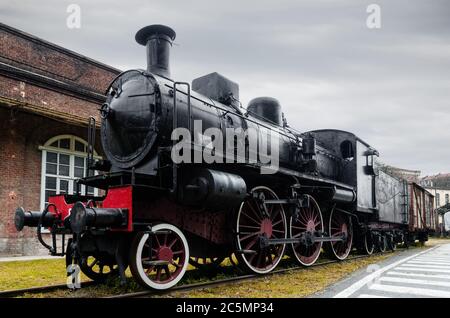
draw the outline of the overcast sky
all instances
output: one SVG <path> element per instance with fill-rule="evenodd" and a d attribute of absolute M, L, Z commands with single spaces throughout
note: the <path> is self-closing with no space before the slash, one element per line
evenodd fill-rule
<path fill-rule="evenodd" d="M 120 69 L 146 68 L 145 50 L 134 41 L 135 32 L 143 26 L 158 23 L 171 26 L 177 33 L 171 61 L 172 77 L 177 80 L 190 81 L 199 76 L 216 71 L 239 83 L 241 101 L 245 106 L 251 98 L 259 96 L 272 96 L 280 100 L 289 124 L 301 131 L 325 128 L 333 128 L 351 131 L 380 151 L 383 162 L 403 168 L 421 170 L 423 175 L 450 171 L 450 1 L 442 0 L 337 1 L 313 0 L 308 1 L 266 0 L 194 0 L 98 1 L 30 0 L 10 1 L 0 0 L 0 21 L 17 28 Z M 77 3 L 81 9 L 81 29 L 69 29 L 66 25 L 67 5 Z M 381 29 L 369 29 L 366 24 L 368 5 L 373 3 L 381 6 Z"/>

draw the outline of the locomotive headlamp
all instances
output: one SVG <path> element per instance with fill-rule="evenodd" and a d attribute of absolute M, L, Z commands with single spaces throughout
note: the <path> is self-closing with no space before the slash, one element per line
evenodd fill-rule
<path fill-rule="evenodd" d="M 101 106 L 100 111 L 100 115 L 102 119 L 105 119 L 109 117 L 113 114 L 113 110 L 110 108 L 108 103 L 105 103 Z"/>

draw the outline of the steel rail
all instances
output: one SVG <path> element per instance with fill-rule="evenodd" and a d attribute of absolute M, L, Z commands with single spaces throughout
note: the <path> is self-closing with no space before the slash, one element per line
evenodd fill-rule
<path fill-rule="evenodd" d="M 395 252 L 391 251 L 390 252 L 378 253 L 374 253 L 370 255 L 358 255 L 341 260 L 329 260 L 321 262 L 318 262 L 309 266 L 297 266 L 278 269 L 263 275 L 255 274 L 250 274 L 235 276 L 227 278 L 190 284 L 176 286 L 170 289 L 164 290 L 147 290 L 123 294 L 107 296 L 102 298 L 134 298 L 151 296 L 156 295 L 165 295 L 180 291 L 187 291 L 211 287 L 215 287 L 232 283 L 240 282 L 280 274 L 286 273 L 290 271 L 299 271 L 322 266 L 338 263 L 348 262 L 348 261 L 367 258 L 377 255 L 381 255 Z"/>
<path fill-rule="evenodd" d="M 42 286 L 27 288 L 11 290 L 0 291 L 0 298 L 10 298 L 20 296 L 25 294 L 28 293 L 36 294 L 41 293 L 51 292 L 57 290 L 66 290 L 68 289 L 67 284 L 57 284 L 53 285 Z M 87 281 L 81 283 L 81 287 L 86 287 L 95 285 L 99 284 L 93 281 Z"/>

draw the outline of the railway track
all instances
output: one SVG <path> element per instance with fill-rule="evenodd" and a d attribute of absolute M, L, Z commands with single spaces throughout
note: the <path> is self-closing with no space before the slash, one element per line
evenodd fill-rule
<path fill-rule="evenodd" d="M 249 280 L 262 277 L 262 275 L 252 274 L 248 274 L 244 275 L 241 275 L 220 279 L 196 283 L 177 286 L 168 290 L 147 290 L 129 293 L 107 296 L 104 298 L 135 298 L 148 296 L 169 294 L 178 291 L 186 291 L 205 288 L 208 287 L 212 287 Z M 13 290 L 0 291 L 0 298 L 10 298 L 22 296 L 26 294 L 35 294 L 53 292 L 59 290 L 67 290 L 67 284 L 58 284 L 56 285 L 52 285 L 28 288 Z M 323 266 L 331 264 L 343 262 L 370 257 L 367 255 L 357 255 L 348 258 L 342 261 L 336 260 L 327 260 L 316 263 L 308 267 L 300 266 L 289 267 L 277 269 L 263 276 L 266 276 L 285 273 L 289 271 L 295 271 L 304 270 L 311 268 Z M 96 285 L 97 283 L 93 281 L 81 282 L 81 288 Z M 373 255 L 387 254 L 387 252 L 383 253 L 374 253 Z"/>
<path fill-rule="evenodd" d="M 56 285 L 51 285 L 35 287 L 20 289 L 12 290 L 0 291 L 0 298 L 11 298 L 21 296 L 27 294 L 36 294 L 41 293 L 52 292 L 58 290 L 67 290 L 68 288 L 66 284 L 54 284 Z M 81 287 L 87 287 L 92 286 L 97 284 L 96 282 L 92 281 L 86 281 L 88 282 L 83 282 L 81 283 Z"/>
<path fill-rule="evenodd" d="M 371 256 L 390 253 L 394 252 L 386 252 L 384 253 L 374 253 L 371 255 L 358 255 L 347 258 L 344 260 L 330 260 L 319 262 L 307 267 L 303 266 L 299 266 L 277 269 L 267 274 L 263 275 L 252 274 L 242 275 L 221 279 L 177 286 L 167 290 L 148 290 L 116 295 L 108 296 L 103 298 L 133 298 L 146 297 L 154 295 L 165 295 L 179 291 L 188 291 L 210 287 L 214 287 L 253 279 L 285 273 L 291 271 L 295 271 L 306 270 L 310 268 L 319 267 L 331 264 L 346 262 L 353 260 L 367 258 Z"/>

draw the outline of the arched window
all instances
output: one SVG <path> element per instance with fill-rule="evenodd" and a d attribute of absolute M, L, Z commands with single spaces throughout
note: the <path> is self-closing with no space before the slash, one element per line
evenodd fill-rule
<path fill-rule="evenodd" d="M 80 138 L 72 135 L 61 135 L 52 138 L 39 148 L 42 152 L 41 193 L 41 210 L 43 210 L 48 202 L 48 198 L 52 195 L 65 193 L 72 194 L 76 191 L 74 180 L 87 176 L 87 142 Z M 82 185 L 80 189 L 82 194 L 97 195 L 97 189 L 96 189 Z M 100 159 L 95 152 L 93 153 L 96 158 Z"/>

